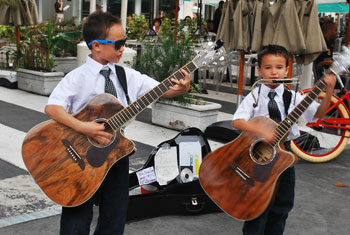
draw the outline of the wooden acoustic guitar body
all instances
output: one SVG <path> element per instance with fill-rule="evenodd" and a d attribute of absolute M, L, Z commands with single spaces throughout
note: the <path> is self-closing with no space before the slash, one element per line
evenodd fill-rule
<path fill-rule="evenodd" d="M 251 220 L 262 214 L 272 200 L 279 177 L 286 169 L 294 164 L 297 159 L 295 155 L 280 148 L 285 148 L 281 144 L 276 148 L 271 149 L 271 145 L 247 133 L 243 132 L 237 139 L 212 152 L 206 156 L 201 164 L 199 172 L 199 178 L 201 186 L 208 195 L 221 209 L 234 218 L 241 220 Z M 256 117 L 249 121 L 254 122 L 258 124 L 276 126 L 277 124 L 271 120 L 265 117 Z"/>
<path fill-rule="evenodd" d="M 70 207 L 77 206 L 88 200 L 98 189 L 112 165 L 122 158 L 128 155 L 134 151 L 134 143 L 124 137 L 122 132 L 118 128 L 115 132 L 110 128 L 110 132 L 114 134 L 114 140 L 107 146 L 100 146 L 89 140 L 86 136 L 79 133 L 66 126 L 60 124 L 52 120 L 49 120 L 34 127 L 29 131 L 24 140 L 22 148 L 22 154 L 24 162 L 28 170 L 38 185 L 49 198 L 60 205 Z M 93 98 L 81 111 L 74 115 L 78 119 L 84 121 L 95 121 L 100 118 L 103 123 L 103 118 L 108 119 L 124 108 L 113 95 L 105 94 L 101 94 Z"/>

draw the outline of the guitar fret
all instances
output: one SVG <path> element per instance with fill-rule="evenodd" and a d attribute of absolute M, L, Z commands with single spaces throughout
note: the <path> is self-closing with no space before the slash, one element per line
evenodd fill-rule
<path fill-rule="evenodd" d="M 125 112 L 124 112 L 127 117 L 128 121 L 127 119 L 127 122 L 131 120 L 133 116 L 134 115 L 130 115 L 132 114 L 127 110 L 129 109 L 125 109 Z"/>
<path fill-rule="evenodd" d="M 174 75 L 174 76 L 177 80 L 181 79 L 185 77 L 180 71 L 177 71 Z"/>
<path fill-rule="evenodd" d="M 183 68 L 186 72 L 191 73 L 190 68 L 189 70 L 188 65 L 185 65 Z"/>
<path fill-rule="evenodd" d="M 277 129 L 277 139 L 280 139 L 283 135 L 282 131 L 281 133 L 280 130 Z"/>
<path fill-rule="evenodd" d="M 115 120 L 117 124 L 118 123 L 119 126 L 122 126 L 123 123 L 119 117 L 119 116 L 115 116 Z M 119 113 L 117 114 L 119 115 Z"/>
<path fill-rule="evenodd" d="M 149 93 L 149 94 L 151 98 L 151 100 L 154 100 L 152 102 L 160 97 L 155 91 L 153 91 Z"/>
<path fill-rule="evenodd" d="M 132 116 L 128 109 L 126 109 L 128 108 L 124 109 L 126 114 L 127 115 L 129 120 L 130 120 Z"/>
<path fill-rule="evenodd" d="M 297 120 L 298 117 L 294 116 L 295 115 L 294 112 L 292 112 L 288 114 L 287 117 L 288 118 L 293 122 Z"/>
<path fill-rule="evenodd" d="M 312 93 L 311 92 L 310 96 L 305 97 L 305 103 L 306 101 L 308 105 L 312 103 L 313 101 L 317 96 L 316 94 Z"/>
<path fill-rule="evenodd" d="M 165 80 L 164 82 L 160 84 L 161 85 L 163 89 L 162 90 L 160 86 L 158 87 L 160 88 L 162 93 L 165 93 L 168 89 L 168 88 L 165 83 Z"/>
<path fill-rule="evenodd" d="M 298 119 L 302 114 L 302 110 L 300 110 L 299 104 L 295 109 L 295 113 L 298 115 Z M 294 110 L 293 109 L 293 111 L 294 111 Z"/>
<path fill-rule="evenodd" d="M 135 102 L 134 107 L 136 108 L 137 112 L 138 113 L 142 111 L 142 108 L 139 103 L 140 103 L 139 99 Z"/>
<path fill-rule="evenodd" d="M 142 97 L 138 100 L 140 101 L 139 104 L 142 110 L 143 109 L 148 106 L 144 103 L 143 98 L 145 97 Z"/>
<path fill-rule="evenodd" d="M 116 127 L 117 128 L 121 127 L 120 126 L 120 125 L 115 118 L 111 118 L 111 120 Z"/>
<path fill-rule="evenodd" d="M 169 88 L 167 87 L 175 85 L 170 81 L 172 80 L 168 79 L 164 81 L 164 86 L 165 84 L 168 91 Z"/>
<path fill-rule="evenodd" d="M 118 116 L 114 116 L 110 119 L 114 120 L 112 121 L 118 125 L 115 126 L 121 126 L 122 123 L 120 122 L 119 121 L 117 117 Z"/>
<path fill-rule="evenodd" d="M 137 114 L 132 108 L 132 106 L 128 106 L 127 108 L 129 112 L 131 115 L 132 116 L 136 115 Z"/>
<path fill-rule="evenodd" d="M 122 122 L 123 124 L 127 122 L 128 120 L 124 115 L 124 111 L 123 113 L 124 109 L 121 113 L 120 111 L 120 117 L 122 118 Z"/>
<path fill-rule="evenodd" d="M 148 103 L 148 105 L 147 106 L 152 103 L 152 96 L 149 95 L 151 94 L 149 93 L 144 96 Z M 149 99 L 150 98 L 149 100 L 147 97 L 147 96 L 150 96 Z"/>
<path fill-rule="evenodd" d="M 287 132 L 289 128 L 288 129 L 288 125 L 286 129 L 283 122 L 281 122 L 280 127 L 283 131 Z"/>
<path fill-rule="evenodd" d="M 159 97 L 163 94 L 161 93 L 163 93 L 160 87 L 158 85 L 154 90 L 154 91 L 158 98 Z M 157 90 L 158 88 L 158 92 Z"/>
<path fill-rule="evenodd" d="M 187 66 L 187 67 L 190 71 L 191 72 L 195 71 L 197 69 L 194 63 L 192 62 L 190 62 Z"/>
<path fill-rule="evenodd" d="M 107 121 L 108 124 L 114 131 L 117 130 L 118 127 L 116 126 L 112 120 L 111 118 L 109 121 Z"/>
<path fill-rule="evenodd" d="M 305 110 L 306 110 L 306 108 L 303 104 L 303 103 L 302 101 L 299 105 Z"/>

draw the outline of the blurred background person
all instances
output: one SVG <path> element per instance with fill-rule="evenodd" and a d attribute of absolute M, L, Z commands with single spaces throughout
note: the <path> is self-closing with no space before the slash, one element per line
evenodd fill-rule
<path fill-rule="evenodd" d="M 54 6 L 55 7 L 56 17 L 56 21 L 59 22 L 63 21 L 64 20 L 64 16 L 63 11 L 64 13 L 63 6 L 63 0 L 56 0 L 56 2 Z"/>
<path fill-rule="evenodd" d="M 161 20 L 160 18 L 156 18 L 155 20 L 154 18 L 153 25 L 153 29 L 158 35 L 161 28 Z"/>

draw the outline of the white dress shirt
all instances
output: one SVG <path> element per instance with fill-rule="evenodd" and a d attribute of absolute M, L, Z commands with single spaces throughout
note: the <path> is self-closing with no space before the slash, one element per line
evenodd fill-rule
<path fill-rule="evenodd" d="M 119 102 L 126 107 L 127 103 L 126 97 L 123 89 L 117 77 L 114 63 L 109 63 L 105 65 L 100 64 L 89 56 L 87 56 L 86 63 L 70 72 L 60 81 L 51 94 L 48 100 L 48 105 L 59 105 L 66 109 L 71 114 L 77 113 L 87 103 L 95 96 L 102 93 L 105 93 L 105 79 L 101 73 L 100 75 L 100 70 L 110 68 L 111 70 L 110 78 L 115 86 Z M 133 102 L 139 97 L 145 94 L 160 83 L 149 76 L 144 75 L 133 69 L 126 67 L 124 67 L 127 83 L 129 97 L 131 102 Z"/>
<path fill-rule="evenodd" d="M 269 117 L 268 106 L 269 99 L 268 94 L 271 89 L 265 85 L 261 85 L 261 89 L 259 93 L 259 87 L 256 88 L 246 96 L 236 111 L 233 117 L 233 120 L 242 119 L 248 121 L 254 117 L 258 116 L 262 116 Z M 284 89 L 284 85 L 280 84 L 275 90 L 277 94 L 275 97 L 275 101 L 277 102 L 281 115 L 282 120 L 286 117 L 285 108 L 283 98 Z M 319 104 L 314 101 L 304 113 L 302 116 L 309 121 L 313 121 L 318 120 L 314 116 L 318 108 Z M 291 90 L 292 94 L 292 98 L 291 103 L 289 107 L 288 113 L 290 113 L 295 107 L 298 104 L 302 101 L 304 97 L 299 93 L 297 91 L 296 98 L 295 97 L 295 92 Z M 295 123 L 292 127 L 288 136 L 286 140 L 291 140 L 297 138 L 300 134 L 298 126 Z M 255 108 L 253 104 L 255 103 L 252 93 L 253 92 L 258 104 Z M 296 99 L 294 103 L 294 98 Z"/>

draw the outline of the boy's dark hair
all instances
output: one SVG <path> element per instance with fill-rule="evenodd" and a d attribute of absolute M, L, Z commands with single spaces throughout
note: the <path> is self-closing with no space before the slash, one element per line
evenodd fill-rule
<path fill-rule="evenodd" d="M 286 66 L 288 66 L 289 62 L 289 54 L 287 50 L 283 47 L 278 45 L 269 45 L 264 47 L 263 47 L 258 54 L 258 66 L 261 67 L 263 57 L 267 55 L 278 55 L 283 56 L 286 60 Z"/>
<path fill-rule="evenodd" d="M 110 28 L 115 24 L 121 24 L 121 20 L 117 17 L 107 12 L 97 11 L 88 16 L 83 24 L 83 28 L 82 31 L 84 39 L 87 44 L 93 40 L 100 39 L 105 39 L 107 36 Z M 92 47 L 88 46 L 91 51 Z"/>

